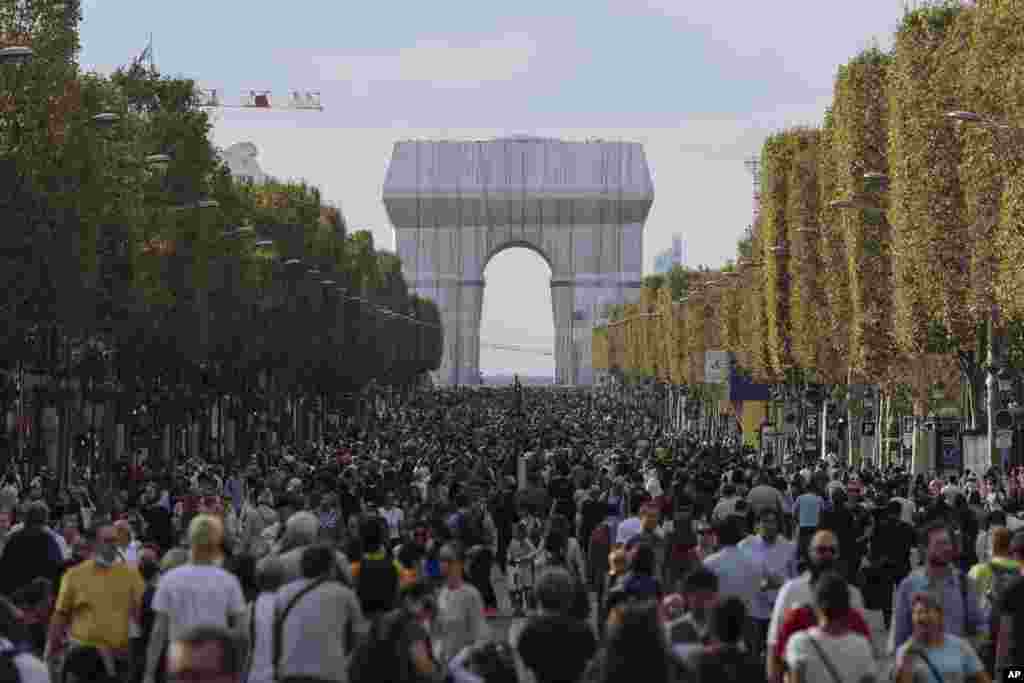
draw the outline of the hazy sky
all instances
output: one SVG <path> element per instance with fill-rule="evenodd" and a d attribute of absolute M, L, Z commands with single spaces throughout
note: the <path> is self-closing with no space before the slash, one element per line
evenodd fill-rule
<path fill-rule="evenodd" d="M 392 249 L 394 237 L 381 202 L 381 188 L 393 143 L 400 139 L 483 138 L 519 134 L 578 139 L 595 137 L 643 142 L 654 179 L 655 201 L 644 234 L 644 264 L 650 271 L 655 253 L 670 246 L 673 232 L 685 234 L 689 264 L 717 265 L 734 254 L 736 241 L 750 220 L 752 187 L 742 161 L 758 151 L 766 134 L 794 124 L 820 124 L 837 67 L 874 42 L 887 46 L 903 12 L 904 0 L 809 0 L 693 2 L 689 0 L 583 0 L 496 2 L 492 0 L 423 2 L 307 0 L 279 3 L 230 0 L 84 0 L 82 67 L 106 72 L 138 55 L 153 32 L 157 67 L 166 74 L 188 76 L 233 98 L 248 90 L 270 90 L 282 102 L 290 90 L 321 90 L 325 112 L 217 110 L 214 138 L 221 147 L 247 140 L 259 146 L 262 169 L 273 176 L 305 179 L 321 187 L 325 197 L 340 204 L 351 228 L 372 228 L 378 245 Z M 500 253 L 487 268 L 482 339 L 552 351 L 554 335 L 547 267 L 538 255 L 519 249 Z M 482 349 L 481 369 L 553 374 L 553 357 Z"/>

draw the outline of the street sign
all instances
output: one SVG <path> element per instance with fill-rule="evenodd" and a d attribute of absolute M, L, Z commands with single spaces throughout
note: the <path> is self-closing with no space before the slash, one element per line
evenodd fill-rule
<path fill-rule="evenodd" d="M 902 429 L 904 435 L 912 435 L 914 431 L 915 418 L 911 416 L 905 416 L 903 419 L 903 431 Z"/>
<path fill-rule="evenodd" d="M 864 436 L 873 437 L 875 434 L 875 423 L 872 421 L 866 421 L 862 423 L 862 435 Z"/>
<path fill-rule="evenodd" d="M 730 377 L 731 361 L 731 354 L 726 351 L 705 351 L 705 375 L 704 379 L 705 383 L 710 384 L 727 385 Z"/>
<path fill-rule="evenodd" d="M 996 448 L 1001 449 L 1008 449 L 1012 447 L 1013 434 L 1012 430 L 999 430 L 996 434 Z"/>

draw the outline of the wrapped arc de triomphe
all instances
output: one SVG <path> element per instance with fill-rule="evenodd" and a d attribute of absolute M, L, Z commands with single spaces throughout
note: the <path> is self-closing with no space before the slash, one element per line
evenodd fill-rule
<path fill-rule="evenodd" d="M 643 149 L 640 143 L 594 141 L 576 142 L 523 137 L 482 141 L 411 141 L 395 143 L 383 189 L 383 200 L 396 235 L 396 246 L 410 290 L 437 303 L 445 332 L 443 362 L 434 379 L 440 385 L 479 384 L 480 330 L 484 285 L 483 274 L 490 259 L 507 248 L 526 247 L 538 253 L 550 268 L 555 333 L 556 379 L 560 384 L 592 384 L 591 340 L 593 323 L 604 315 L 606 305 L 637 302 L 641 283 L 643 227 L 653 201 L 653 186 Z"/>

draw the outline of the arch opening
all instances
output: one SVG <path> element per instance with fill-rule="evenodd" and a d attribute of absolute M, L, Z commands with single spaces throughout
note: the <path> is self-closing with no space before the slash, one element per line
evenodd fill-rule
<path fill-rule="evenodd" d="M 552 270 L 546 255 L 529 243 L 512 243 L 504 246 L 489 255 L 485 263 L 483 301 L 480 322 L 480 371 L 484 384 L 511 382 L 513 375 L 519 374 L 521 379 L 528 377 L 536 381 L 553 381 L 555 374 L 555 332 L 551 285 Z"/>

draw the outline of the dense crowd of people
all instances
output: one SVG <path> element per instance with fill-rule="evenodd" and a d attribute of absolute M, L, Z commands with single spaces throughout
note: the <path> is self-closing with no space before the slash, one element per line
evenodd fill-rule
<path fill-rule="evenodd" d="M 850 467 L 829 456 L 810 463 L 796 458 L 766 465 L 753 450 L 666 431 L 661 421 L 602 392 L 495 389 L 423 390 L 371 422 L 344 421 L 326 443 L 277 446 L 226 463 L 210 459 L 136 462 L 121 469 L 114 490 L 98 490 L 87 480 L 59 490 L 44 477 L 6 476 L 0 495 L 0 681 L 247 681 L 251 683 L 450 681 L 541 683 L 746 680 L 796 683 L 985 681 L 1024 658 L 1024 521 L 1024 478 L 1019 471 L 912 476 L 900 468 Z M 878 611 L 886 634 L 870 626 Z"/>

